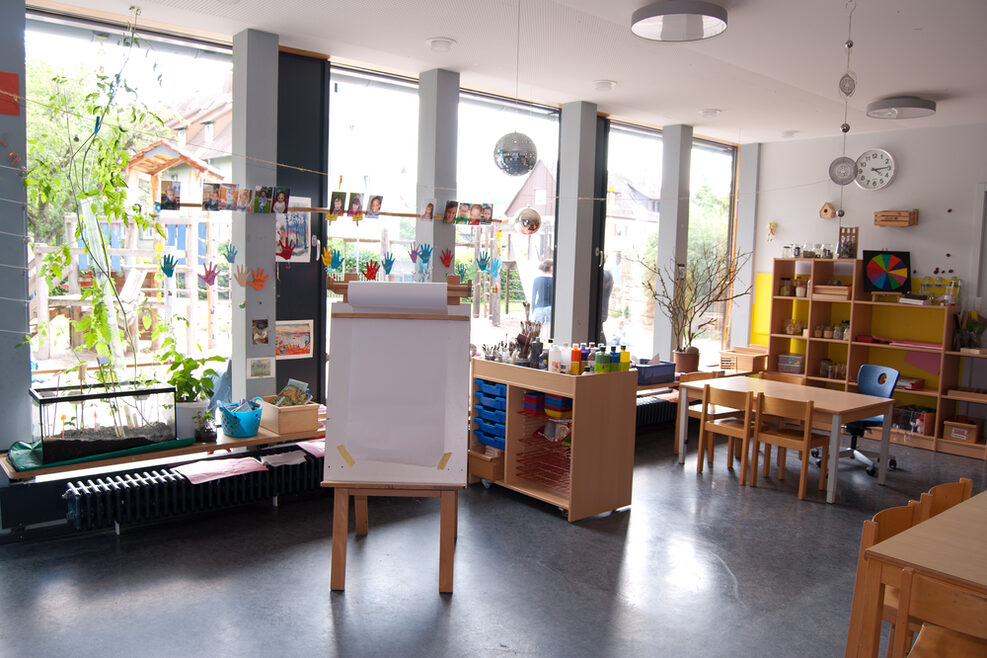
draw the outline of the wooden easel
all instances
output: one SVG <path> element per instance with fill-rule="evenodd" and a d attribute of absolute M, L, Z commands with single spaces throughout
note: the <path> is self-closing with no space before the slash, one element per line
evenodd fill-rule
<path fill-rule="evenodd" d="M 357 535 L 367 535 L 368 529 L 367 497 L 372 496 L 440 498 L 439 593 L 451 593 L 453 588 L 453 560 L 458 524 L 458 492 L 461 486 L 425 485 L 406 485 L 371 483 L 350 483 L 323 481 L 321 486 L 335 488 L 332 537 L 331 576 L 331 590 L 340 591 L 345 589 L 346 554 L 348 534 L 349 498 L 354 498 L 355 530 Z"/>

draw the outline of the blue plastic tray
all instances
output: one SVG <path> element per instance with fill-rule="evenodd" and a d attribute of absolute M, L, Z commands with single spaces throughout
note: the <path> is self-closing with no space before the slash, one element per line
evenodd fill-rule
<path fill-rule="evenodd" d="M 505 439 L 502 437 L 491 436 L 479 430 L 474 430 L 474 434 L 476 438 L 480 443 L 494 448 L 503 449 L 505 448 Z"/>
<path fill-rule="evenodd" d="M 479 391 L 487 395 L 501 397 L 506 396 L 506 384 L 493 382 L 475 378 L 473 381 Z"/>
<path fill-rule="evenodd" d="M 474 416 L 489 422 L 504 424 L 506 421 L 506 411 L 491 409 L 480 405 L 474 406 Z"/>
<path fill-rule="evenodd" d="M 497 437 L 505 437 L 505 426 L 502 424 L 489 422 L 480 418 L 474 418 L 477 428 L 486 434 Z"/>
<path fill-rule="evenodd" d="M 489 409 L 506 410 L 506 398 L 487 395 L 480 392 L 475 392 L 474 394 L 477 404 L 478 404 Z"/>

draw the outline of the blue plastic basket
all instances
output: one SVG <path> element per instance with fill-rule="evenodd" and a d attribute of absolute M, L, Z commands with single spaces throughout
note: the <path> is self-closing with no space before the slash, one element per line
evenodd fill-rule
<path fill-rule="evenodd" d="M 504 424 L 506 421 L 506 412 L 478 405 L 474 407 L 474 415 L 477 417 L 490 422 Z"/>
<path fill-rule="evenodd" d="M 258 432 L 262 411 L 261 398 L 255 398 L 249 402 L 253 410 L 244 412 L 233 411 L 238 407 L 240 403 L 225 403 L 220 405 L 223 432 L 226 437 L 247 438 L 255 436 Z"/>
<path fill-rule="evenodd" d="M 474 418 L 477 428 L 481 431 L 491 436 L 504 437 L 505 435 L 505 426 L 502 424 L 494 423 L 486 421 L 481 418 Z"/>
<path fill-rule="evenodd" d="M 478 391 L 474 393 L 477 405 L 478 404 L 489 409 L 502 410 L 506 410 L 506 399 L 503 397 L 498 397 L 486 395 Z"/>
<path fill-rule="evenodd" d="M 473 379 L 474 383 L 479 391 L 486 395 L 502 397 L 506 395 L 506 384 L 502 383 L 492 382 L 476 378 Z"/>
<path fill-rule="evenodd" d="M 476 438 L 481 444 L 500 449 L 505 449 L 505 441 L 504 437 L 499 437 L 491 436 L 479 430 L 474 430 L 474 434 Z"/>

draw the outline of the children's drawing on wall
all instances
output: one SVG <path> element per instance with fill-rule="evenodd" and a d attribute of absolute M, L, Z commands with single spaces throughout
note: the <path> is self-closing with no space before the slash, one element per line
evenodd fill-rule
<path fill-rule="evenodd" d="M 247 379 L 269 378 L 274 377 L 275 369 L 274 359 L 269 357 L 247 359 Z"/>
<path fill-rule="evenodd" d="M 383 199 L 382 195 L 374 195 L 369 198 L 366 213 L 366 217 L 371 218 L 379 217 Z"/>
<path fill-rule="evenodd" d="M 266 186 L 256 186 L 253 201 L 253 208 L 255 213 L 271 213 L 271 198 L 273 191 L 272 187 Z"/>
<path fill-rule="evenodd" d="M 251 324 L 252 344 L 269 344 L 269 322 L 267 318 L 252 320 Z"/>
<path fill-rule="evenodd" d="M 178 210 L 180 207 L 180 190 L 181 184 L 177 181 L 161 181 L 161 200 L 160 202 L 162 210 Z"/>
<path fill-rule="evenodd" d="M 275 213 L 285 213 L 289 206 L 290 190 L 286 187 L 275 187 L 273 194 L 273 199 L 271 211 Z"/>
<path fill-rule="evenodd" d="M 308 262 L 310 258 L 309 242 L 311 217 L 310 212 L 300 211 L 292 211 L 276 215 L 275 225 L 276 245 L 276 262 Z M 299 207 L 310 207 L 311 199 L 302 197 L 294 197 L 294 203 Z M 282 253 L 287 253 L 286 245 L 292 247 L 291 254 L 289 258 L 282 257 Z"/>
<path fill-rule="evenodd" d="M 276 330 L 275 355 L 277 359 L 298 359 L 311 358 L 313 353 L 313 320 L 290 320 L 288 321 L 277 321 Z"/>

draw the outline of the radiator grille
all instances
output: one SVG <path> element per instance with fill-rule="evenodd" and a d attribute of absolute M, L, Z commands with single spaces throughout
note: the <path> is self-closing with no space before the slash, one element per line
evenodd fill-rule
<path fill-rule="evenodd" d="M 155 469 L 66 482 L 67 489 L 63 497 L 67 504 L 67 521 L 78 530 L 98 529 L 118 524 L 133 524 L 235 506 L 286 495 L 299 494 L 319 489 L 322 481 L 324 459 L 306 455 L 306 461 L 299 464 L 269 467 L 267 471 L 248 473 L 195 485 L 170 468 Z"/>

